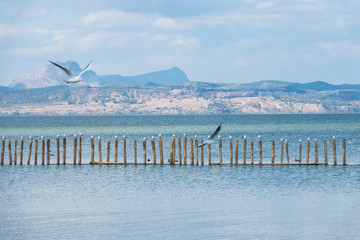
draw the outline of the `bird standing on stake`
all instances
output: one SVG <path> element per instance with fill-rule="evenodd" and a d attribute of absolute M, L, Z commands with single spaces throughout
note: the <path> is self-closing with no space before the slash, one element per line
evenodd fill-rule
<path fill-rule="evenodd" d="M 76 83 L 84 80 L 81 77 L 81 76 L 84 72 L 88 70 L 88 69 L 91 65 L 93 61 L 92 61 L 87 65 L 83 71 L 78 74 L 80 75 L 74 76 L 73 74 L 70 70 L 53 62 L 49 60 L 49 62 L 53 64 L 63 70 L 69 77 L 69 79 L 63 81 L 69 84 L 70 83 Z"/>
<path fill-rule="evenodd" d="M 220 123 L 220 124 L 211 136 L 209 136 L 209 138 L 202 144 L 198 146 L 199 148 L 204 146 L 205 145 L 210 145 L 216 142 L 215 141 L 214 139 L 218 133 L 219 133 L 221 129 L 222 123 Z"/>

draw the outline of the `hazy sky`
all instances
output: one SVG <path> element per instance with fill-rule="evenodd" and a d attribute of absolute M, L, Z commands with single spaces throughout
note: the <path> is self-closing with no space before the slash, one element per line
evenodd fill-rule
<path fill-rule="evenodd" d="M 142 0 L 104 0 L 100 1 L 78 0 L 0 0 L 0 85 L 8 85 L 13 79 L 21 77 L 47 64 L 49 60 L 60 61 L 75 60 L 83 67 L 91 60 L 95 60 L 92 69 L 101 75 L 118 73 L 124 75 L 133 75 L 170 68 L 176 66 L 183 70 L 192 81 L 227 82 L 243 83 L 271 79 L 295 82 L 325 81 L 336 84 L 345 83 L 360 83 L 360 0 L 339 1 L 335 0 L 291 0 L 269 1 L 247 0 Z"/>

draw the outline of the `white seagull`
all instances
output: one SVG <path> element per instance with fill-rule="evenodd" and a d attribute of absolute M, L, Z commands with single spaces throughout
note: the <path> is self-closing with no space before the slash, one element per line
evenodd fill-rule
<path fill-rule="evenodd" d="M 93 61 L 91 61 L 79 75 L 75 76 L 74 76 L 70 70 L 53 62 L 49 60 L 49 62 L 62 69 L 69 77 L 69 79 L 63 81 L 69 84 L 70 83 L 76 83 L 82 81 L 84 80 L 81 77 L 81 76 L 84 72 L 88 70 L 88 69 L 91 65 Z"/>
<path fill-rule="evenodd" d="M 215 141 L 214 139 L 218 133 L 219 133 L 221 129 L 222 123 L 220 123 L 220 124 L 211 136 L 209 136 L 209 138 L 202 144 L 198 146 L 199 148 L 204 146 L 205 145 L 210 145 L 216 142 Z"/>

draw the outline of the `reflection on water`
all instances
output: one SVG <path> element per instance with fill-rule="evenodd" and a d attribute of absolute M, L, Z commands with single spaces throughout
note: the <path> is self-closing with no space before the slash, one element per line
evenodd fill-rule
<path fill-rule="evenodd" d="M 261 166 L 111 166 L 2 166 L 0 170 L 0 187 L 2 191 L 0 198 L 0 235 L 2 239 L 246 239 L 250 238 L 289 239 L 351 239 L 359 237 L 360 185 L 360 167 L 356 166 Z"/>

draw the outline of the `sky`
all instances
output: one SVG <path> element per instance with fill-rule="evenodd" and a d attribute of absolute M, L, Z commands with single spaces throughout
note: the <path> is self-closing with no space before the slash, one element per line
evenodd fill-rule
<path fill-rule="evenodd" d="M 64 62 L 68 60 L 76 61 L 83 68 L 93 59 L 92 69 L 99 75 L 118 74 L 129 76 L 177 67 L 184 71 L 191 81 L 227 83 L 246 83 L 263 80 L 277 80 L 304 83 L 314 81 L 324 81 L 334 84 L 360 84 L 360 0 L 339 1 L 335 0 L 287 0 L 271 1 L 249 0 L 109 0 L 97 1 L 93 0 L 0 0 L 0 85 L 7 86 L 13 80 L 24 76 L 47 64 L 49 60 Z"/>

